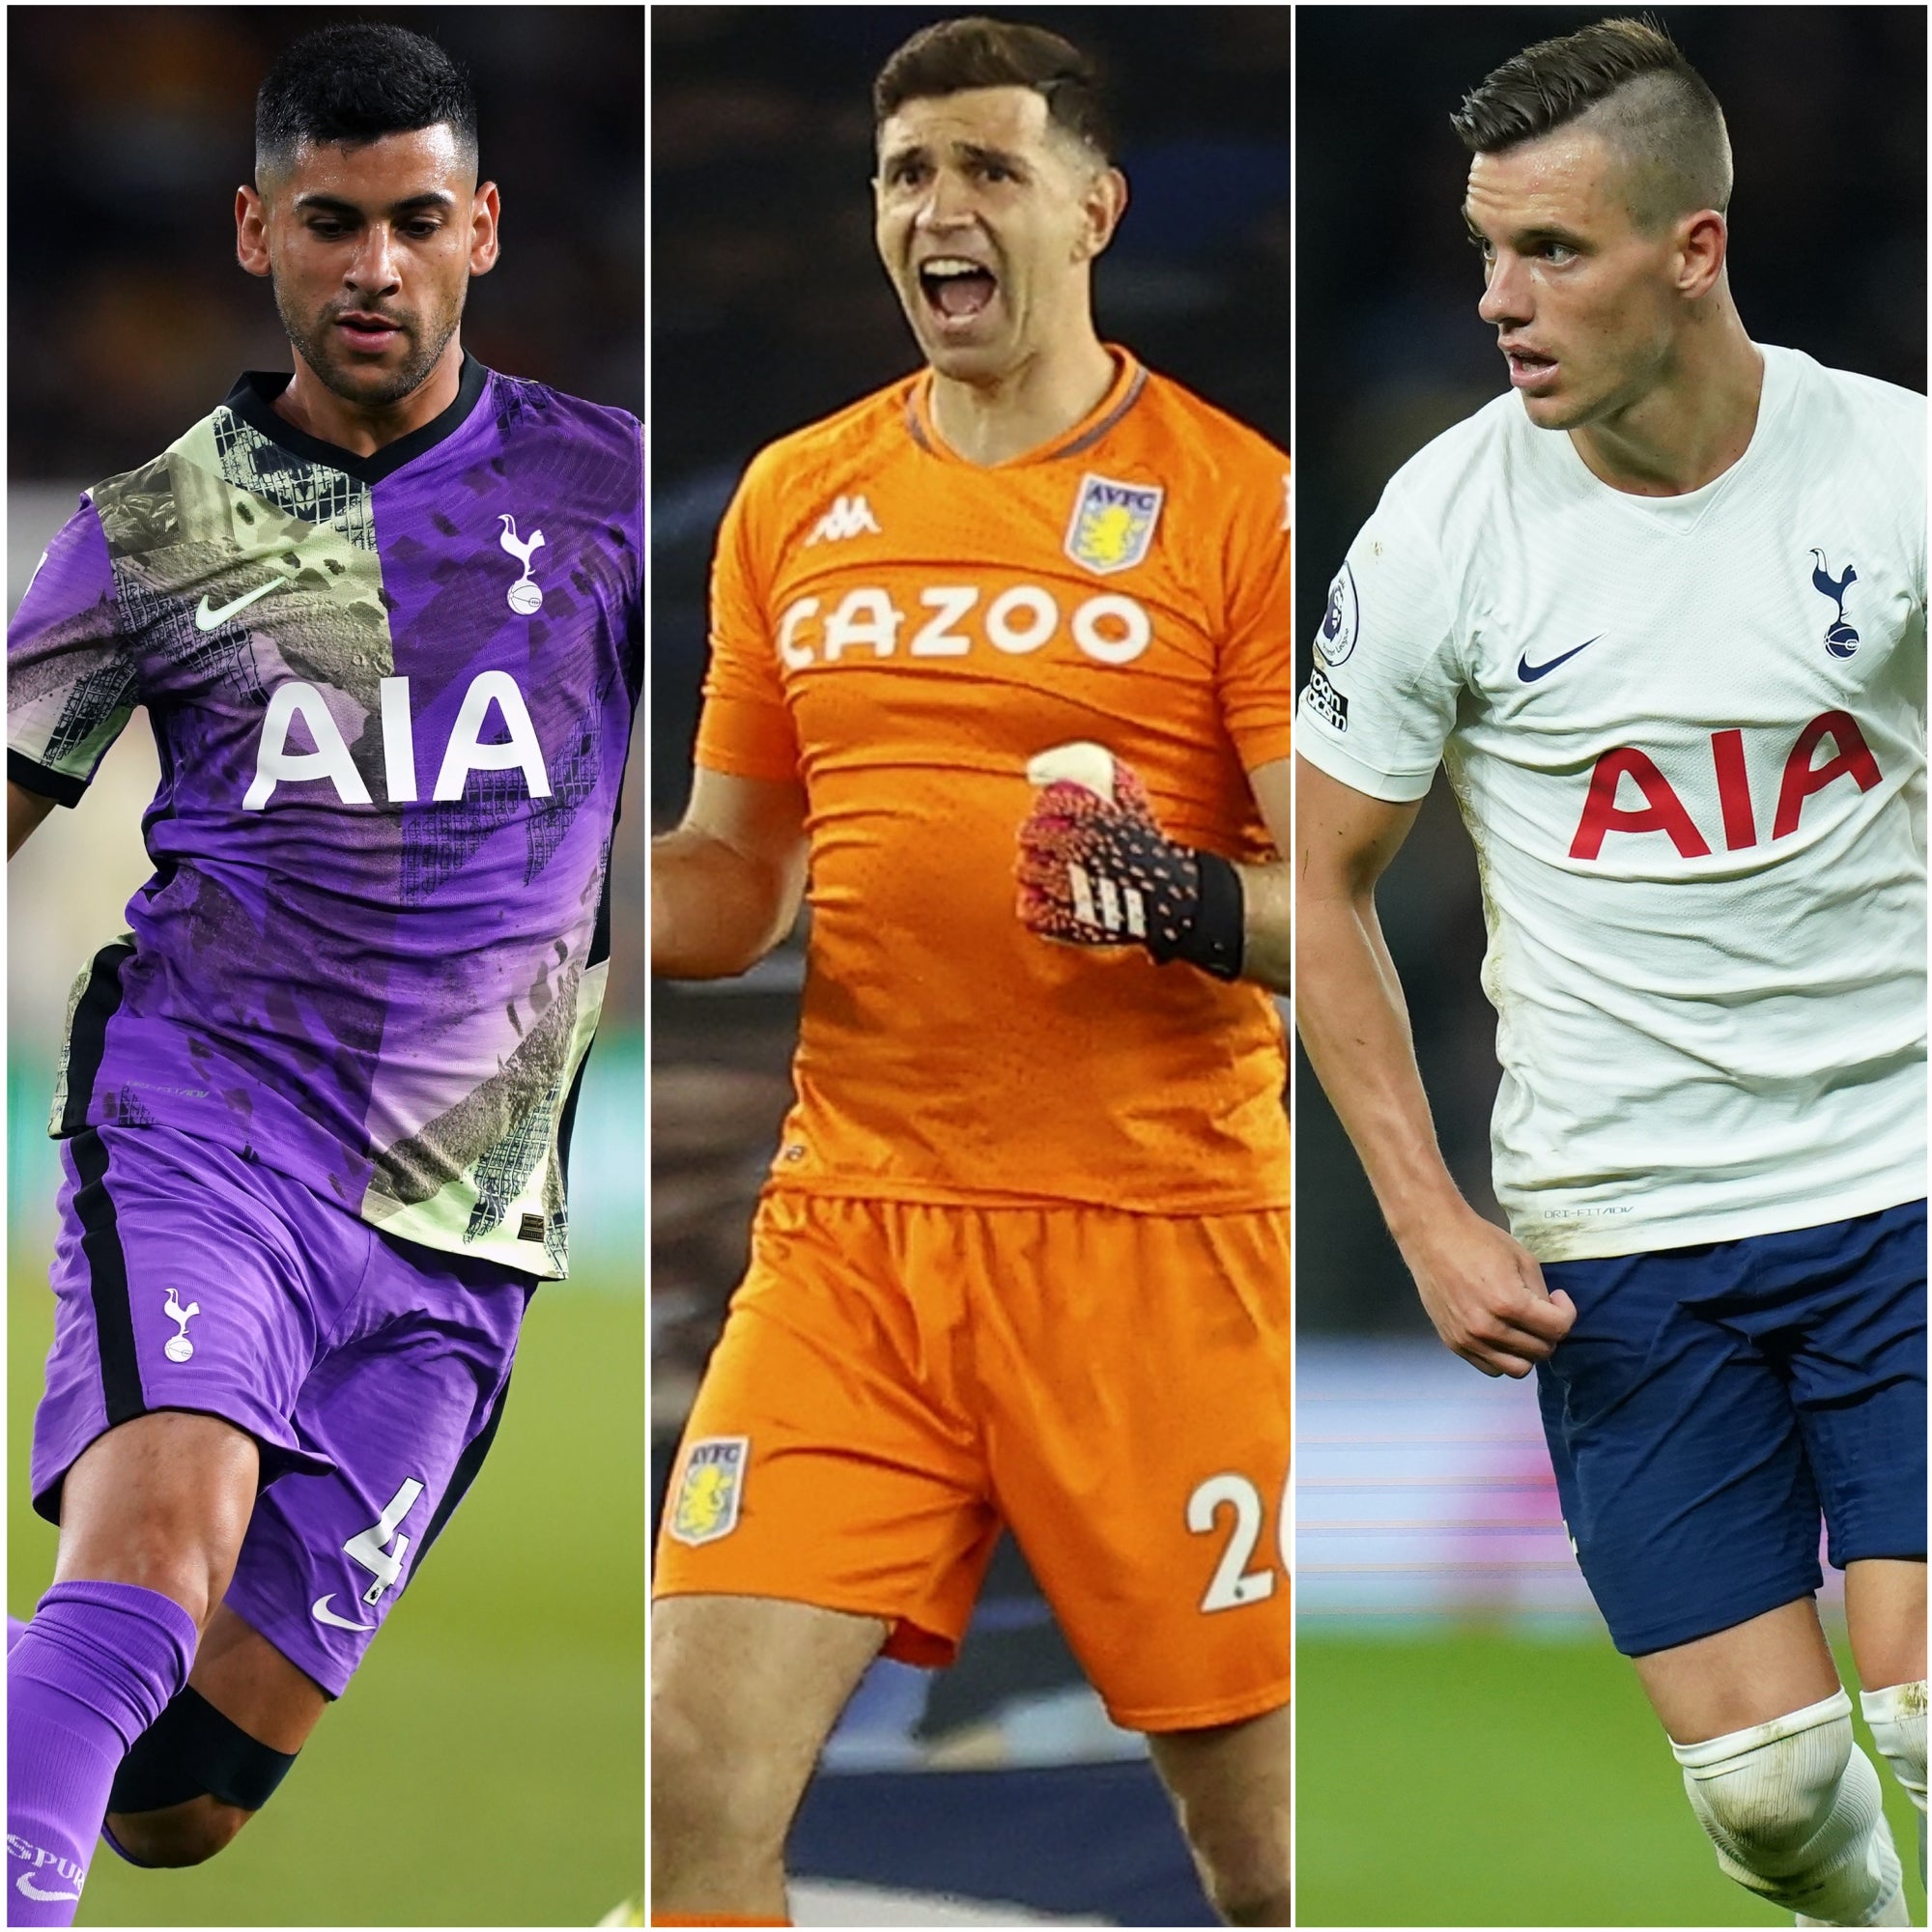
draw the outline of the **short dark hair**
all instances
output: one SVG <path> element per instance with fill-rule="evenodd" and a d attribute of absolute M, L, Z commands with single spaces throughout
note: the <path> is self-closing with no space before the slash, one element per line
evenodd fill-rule
<path fill-rule="evenodd" d="M 256 105 L 256 165 L 258 174 L 286 166 L 299 144 L 353 146 L 447 122 L 467 158 L 474 162 L 477 150 L 477 111 L 473 89 L 466 72 L 436 41 L 394 24 L 356 22 L 327 26 L 300 37 L 284 49 L 261 85 Z"/>
<path fill-rule="evenodd" d="M 1653 228 L 1689 212 L 1728 209 L 1732 185 L 1731 154 L 1721 109 L 1708 85 L 1655 19 L 1610 18 L 1527 48 L 1500 66 L 1466 96 L 1451 124 L 1471 155 L 1499 153 L 1590 116 L 1592 128 L 1624 155 L 1631 180 L 1631 211 L 1641 226 Z"/>
<path fill-rule="evenodd" d="M 977 15 L 937 22 L 914 35 L 888 59 L 872 86 L 875 127 L 880 126 L 907 100 L 936 98 L 970 89 L 1019 86 L 1041 95 L 1053 124 L 1090 147 L 1105 163 L 1115 160 L 1116 141 L 1096 64 L 1067 41 L 1042 28 Z"/>

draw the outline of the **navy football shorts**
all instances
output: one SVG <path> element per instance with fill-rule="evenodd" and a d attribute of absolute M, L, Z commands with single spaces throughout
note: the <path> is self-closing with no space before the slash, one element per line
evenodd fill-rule
<path fill-rule="evenodd" d="M 1618 1650 L 1632 1657 L 1682 1644 L 1815 1593 L 1823 1579 L 1817 1557 L 1821 1511 L 1834 1568 L 1861 1558 L 1926 1556 L 1926 1213 L 1923 1200 L 1820 1227 L 1655 1252 L 1544 1265 L 1547 1286 L 1567 1292 L 1578 1310 L 1574 1327 L 1539 1370 L 1542 1413 L 1568 1533 Z"/>

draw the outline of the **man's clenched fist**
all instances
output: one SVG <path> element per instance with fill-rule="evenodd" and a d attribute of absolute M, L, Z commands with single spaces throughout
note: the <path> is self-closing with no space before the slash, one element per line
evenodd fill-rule
<path fill-rule="evenodd" d="M 1156 822 L 1139 776 L 1098 745 L 1078 743 L 1052 748 L 1029 762 L 1028 780 L 1040 789 L 1019 834 L 1017 914 L 1030 930 L 1044 938 L 1079 946 L 1141 944 L 1157 962 L 1184 959 L 1222 980 L 1239 975 L 1242 939 L 1242 891 L 1238 873 L 1225 858 L 1169 840 Z"/>

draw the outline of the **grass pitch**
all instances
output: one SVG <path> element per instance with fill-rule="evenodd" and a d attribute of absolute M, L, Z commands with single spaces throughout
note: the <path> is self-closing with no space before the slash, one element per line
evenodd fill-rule
<path fill-rule="evenodd" d="M 341 1701 L 329 1710 L 275 1798 L 224 1853 L 205 1866 L 182 1872 L 138 1872 L 99 1847 L 77 1922 L 82 1925 L 589 1925 L 639 1886 L 643 1862 L 644 1305 L 641 1295 L 573 1285 L 540 1289 L 531 1308 L 499 1436 L 480 1476 Z M 26 1616 L 51 1571 L 55 1534 L 29 1508 L 26 1458 L 52 1317 L 42 1258 L 15 1257 L 9 1272 L 9 1609 Z"/>
<path fill-rule="evenodd" d="M 1540 1642 L 1507 1634 L 1468 1633 L 1366 1641 L 1304 1633 L 1297 1643 L 1296 1922 L 1309 1926 L 1791 1925 L 1791 1917 L 1757 1903 L 1720 1874 L 1682 1793 L 1679 1774 L 1630 1666 L 1605 1639 Z M 1856 1717 L 1858 1739 L 1878 1765 L 1915 1923 L 1926 1923 L 1915 1814 Z M 1849 1655 L 1839 1646 L 1840 1667 L 1851 1683 Z"/>

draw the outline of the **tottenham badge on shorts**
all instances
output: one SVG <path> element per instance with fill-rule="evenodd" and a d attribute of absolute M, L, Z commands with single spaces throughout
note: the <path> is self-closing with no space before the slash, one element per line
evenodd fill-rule
<path fill-rule="evenodd" d="M 1065 542 L 1065 553 L 1073 561 L 1099 575 L 1119 573 L 1143 562 L 1151 547 L 1165 493 L 1160 487 L 1124 484 L 1089 472 L 1082 479 Z"/>
<path fill-rule="evenodd" d="M 749 1453 L 749 1437 L 702 1438 L 689 1444 L 669 1523 L 669 1536 L 694 1548 L 724 1538 L 737 1526 L 742 1503 L 745 1469 Z"/>

